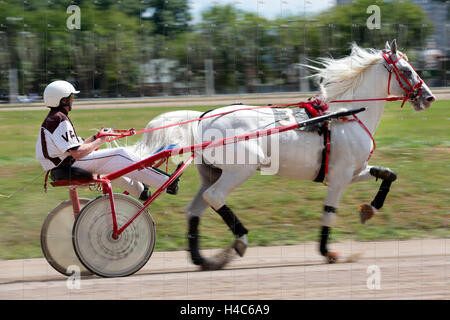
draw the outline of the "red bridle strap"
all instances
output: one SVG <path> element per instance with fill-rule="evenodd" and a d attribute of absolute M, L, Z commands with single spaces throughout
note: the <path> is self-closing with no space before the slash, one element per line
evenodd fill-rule
<path fill-rule="evenodd" d="M 387 52 L 382 54 L 384 58 L 388 65 L 392 65 L 393 70 L 389 70 L 388 89 L 388 95 L 390 95 L 390 90 L 391 76 L 393 71 L 395 75 L 400 87 L 404 90 L 406 94 L 403 100 L 401 107 L 403 107 L 406 101 L 415 93 L 416 89 L 419 89 L 419 95 L 422 85 L 423 87 L 423 81 L 414 69 L 404 57 L 407 55 L 403 54 L 393 62 L 392 55 L 390 52 Z M 410 66 L 415 73 L 419 80 L 419 81 L 414 87 L 404 75 L 398 68 L 396 64 L 397 64 L 400 59 L 404 59 Z M 402 81 L 401 81 L 400 77 L 402 78 L 409 88 L 409 89 L 404 86 Z"/>
<path fill-rule="evenodd" d="M 358 102 L 377 101 L 393 101 L 404 100 L 404 97 L 390 97 L 386 98 L 382 98 L 366 99 L 360 99 L 342 100 L 336 100 L 330 101 L 327 103 L 343 103 Z"/>
<path fill-rule="evenodd" d="M 369 161 L 376 147 L 375 141 L 373 136 L 370 131 L 359 118 L 355 115 L 352 116 L 354 117 L 353 119 L 341 118 L 342 121 L 347 122 L 352 122 L 357 121 L 361 126 L 367 133 L 371 139 L 372 141 L 373 146 L 371 150 L 368 158 L 367 161 Z"/>

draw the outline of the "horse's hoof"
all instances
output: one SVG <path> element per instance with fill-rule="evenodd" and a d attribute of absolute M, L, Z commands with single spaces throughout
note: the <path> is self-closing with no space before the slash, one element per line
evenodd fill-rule
<path fill-rule="evenodd" d="M 244 235 L 240 237 L 235 239 L 233 246 L 233 247 L 237 254 L 241 257 L 243 257 L 245 253 L 248 246 L 248 241 L 246 235 Z"/>
<path fill-rule="evenodd" d="M 338 253 L 336 252 L 328 252 L 328 254 L 327 252 L 325 256 L 326 258 L 328 263 L 331 264 L 336 263 L 339 257 Z"/>
<path fill-rule="evenodd" d="M 368 220 L 372 218 L 376 212 L 376 209 L 370 205 L 366 204 L 362 204 L 364 205 L 359 206 L 360 220 L 363 225 L 367 220 Z"/>

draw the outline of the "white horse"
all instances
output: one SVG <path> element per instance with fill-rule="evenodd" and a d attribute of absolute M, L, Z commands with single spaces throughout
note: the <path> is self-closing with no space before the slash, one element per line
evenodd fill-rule
<path fill-rule="evenodd" d="M 325 138 L 313 130 L 292 130 L 272 136 L 233 144 L 197 153 L 195 161 L 201 178 L 200 188 L 186 210 L 190 252 L 193 263 L 206 269 L 219 268 L 214 262 L 201 256 L 198 245 L 198 226 L 202 213 L 209 206 L 219 213 L 235 235 L 234 249 L 242 257 L 247 246 L 247 230 L 226 204 L 226 199 L 232 191 L 254 175 L 257 170 L 267 170 L 278 176 L 301 180 L 315 180 L 321 168 Z M 362 222 L 370 218 L 383 204 L 391 184 L 396 178 L 396 174 L 388 168 L 367 165 L 373 146 L 372 137 L 382 117 L 386 100 L 375 100 L 349 103 L 329 103 L 329 111 L 362 107 L 368 108 L 358 116 L 362 123 L 338 120 L 329 123 L 331 137 L 328 170 L 323 180 L 328 186 L 321 222 L 320 243 L 319 250 L 329 263 L 334 263 L 339 256 L 328 249 L 327 242 L 334 223 L 342 194 L 349 184 L 375 178 L 383 180 L 380 189 L 371 204 L 360 207 Z M 320 101 L 371 99 L 387 98 L 389 94 L 406 97 L 417 112 L 428 108 L 436 98 L 407 61 L 407 57 L 397 50 L 395 39 L 391 44 L 386 43 L 386 50 L 363 49 L 354 44 L 350 55 L 341 59 L 320 59 L 321 68 L 309 67 L 317 72 L 314 76 L 321 88 Z M 135 147 L 142 154 L 150 154 L 165 145 L 174 144 L 185 146 L 197 143 L 278 126 L 294 116 L 292 109 L 279 109 L 266 108 L 238 111 L 167 129 L 148 132 Z M 158 116 L 148 124 L 147 129 L 200 117 L 201 113 L 194 111 L 175 111 Z M 241 105 L 234 105 L 210 111 L 207 116 L 250 107 Z M 387 54 L 392 60 L 383 59 L 383 54 Z M 245 154 L 245 161 L 238 161 L 241 156 Z"/>

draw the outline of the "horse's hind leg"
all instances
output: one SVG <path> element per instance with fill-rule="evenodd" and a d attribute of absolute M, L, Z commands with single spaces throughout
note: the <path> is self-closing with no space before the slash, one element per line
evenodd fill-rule
<path fill-rule="evenodd" d="M 189 249 L 192 262 L 197 265 L 203 265 L 207 261 L 201 255 L 199 251 L 198 236 L 199 238 L 198 227 L 201 215 L 208 206 L 208 203 L 203 198 L 203 192 L 208 189 L 211 185 L 217 181 L 221 174 L 221 170 L 204 164 L 202 164 L 197 166 L 200 176 L 201 184 L 195 196 L 186 209 L 186 213 L 188 225 L 188 235 Z"/>
<path fill-rule="evenodd" d="M 227 256 L 221 261 L 216 261 L 202 257 L 200 253 L 198 243 L 199 233 L 198 229 L 201 215 L 206 208 L 210 205 L 223 219 L 236 236 L 234 247 L 238 254 L 242 256 L 247 246 L 247 241 L 246 236 L 247 230 L 235 215 L 224 203 L 219 208 L 215 208 L 211 203 L 218 204 L 217 198 L 213 201 L 207 201 L 218 195 L 223 199 L 237 186 L 246 181 L 256 170 L 256 168 L 250 172 L 247 170 L 247 175 L 240 171 L 237 173 L 223 172 L 222 170 L 206 165 L 197 166 L 201 179 L 201 185 L 196 195 L 187 208 L 188 230 L 189 247 L 192 261 L 197 265 L 201 265 L 203 269 L 209 270 L 214 269 L 219 269 L 228 262 Z M 213 190 L 210 197 L 205 196 L 205 192 Z M 236 181 L 236 177 L 241 177 Z M 243 179 L 242 177 L 248 177 Z"/>
<path fill-rule="evenodd" d="M 213 208 L 222 218 L 234 235 L 236 239 L 235 240 L 233 247 L 240 257 L 243 257 L 246 250 L 248 244 L 247 235 L 248 231 L 239 219 L 227 205 L 223 205 L 220 209 L 216 210 Z"/>
<path fill-rule="evenodd" d="M 238 168 L 238 166 L 232 166 L 222 169 L 222 173 L 219 179 L 210 187 L 203 193 L 203 197 L 208 204 L 215 210 L 218 210 L 224 206 L 227 197 L 233 190 L 241 185 L 246 181 L 252 176 L 253 176 L 257 169 L 257 165 L 245 165 Z"/>
<path fill-rule="evenodd" d="M 222 218 L 236 237 L 236 239 L 233 247 L 238 254 L 242 257 L 244 254 L 248 244 L 247 235 L 248 231 L 230 208 L 226 206 L 225 201 L 228 196 L 233 190 L 241 185 L 251 177 L 257 171 L 257 166 L 246 165 L 239 168 L 235 166 L 228 169 L 224 169 L 219 179 L 209 188 L 203 193 L 203 197 L 205 200 Z"/>

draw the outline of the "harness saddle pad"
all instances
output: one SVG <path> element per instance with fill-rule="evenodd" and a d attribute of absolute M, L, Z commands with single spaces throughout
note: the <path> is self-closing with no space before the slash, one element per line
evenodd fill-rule
<path fill-rule="evenodd" d="M 302 122 L 309 119 L 313 118 L 318 115 L 311 114 L 306 108 L 292 108 L 288 109 L 284 108 L 273 108 L 274 119 L 276 124 L 281 126 L 293 124 Z M 297 130 L 309 132 L 321 131 L 323 123 L 318 124 L 313 124 L 300 128 L 294 130 Z"/>
<path fill-rule="evenodd" d="M 327 108 L 319 103 L 309 103 L 297 108 L 290 109 L 278 108 L 273 109 L 275 121 L 281 125 L 287 125 L 304 121 L 324 114 Z M 318 174 L 314 181 L 317 182 L 323 182 L 328 169 L 328 165 L 330 146 L 330 131 L 326 123 L 322 122 L 321 123 L 309 125 L 295 130 L 310 132 L 318 132 L 319 136 L 323 134 L 324 140 L 324 147 L 322 153 L 322 157 L 321 166 Z"/>

